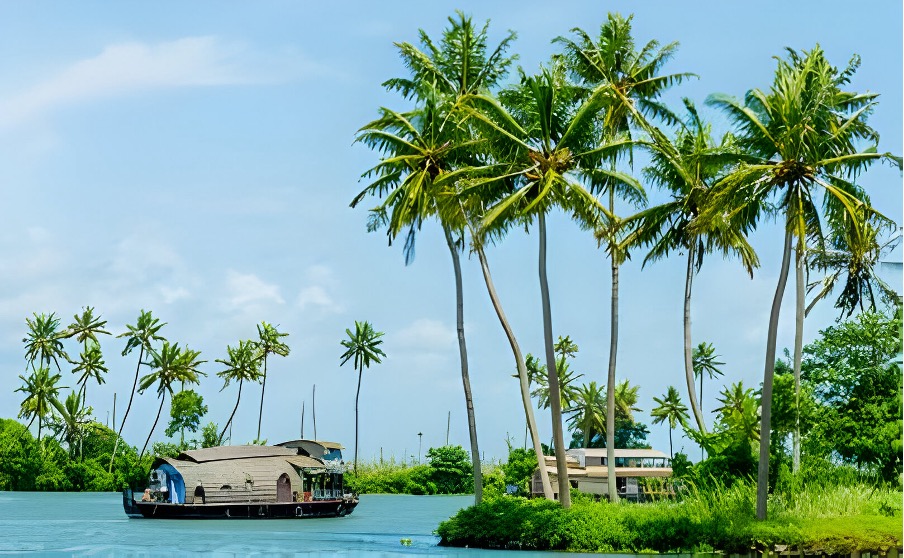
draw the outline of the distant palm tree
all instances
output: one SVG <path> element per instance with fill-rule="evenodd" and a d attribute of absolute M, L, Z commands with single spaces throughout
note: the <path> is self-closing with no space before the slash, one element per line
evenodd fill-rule
<path fill-rule="evenodd" d="M 56 385 L 61 378 L 60 374 L 50 374 L 50 369 L 44 366 L 39 366 L 27 377 L 20 374 L 19 378 L 25 383 L 15 391 L 25 393 L 27 397 L 22 401 L 19 417 L 31 420 L 28 426 L 29 428 L 36 418 L 38 422 L 38 438 L 40 442 L 44 417 L 51 413 L 53 401 L 57 399 L 59 391 L 62 387 Z"/>
<path fill-rule="evenodd" d="M 614 391 L 615 399 L 616 425 L 619 419 L 625 420 L 633 422 L 633 412 L 643 410 L 637 407 L 639 386 L 631 386 L 629 380 L 625 379 L 617 383 Z"/>
<path fill-rule="evenodd" d="M 559 392 L 561 403 L 561 408 L 565 409 L 571 406 L 575 402 L 579 388 L 575 382 L 584 374 L 577 374 L 570 367 L 564 356 L 561 356 L 556 359 L 556 366 L 559 377 Z M 538 398 L 538 407 L 542 409 L 546 409 L 550 408 L 550 393 L 548 381 L 541 381 L 536 389 L 532 393 L 533 396 Z"/>
<path fill-rule="evenodd" d="M 94 307 L 88 306 L 83 308 L 82 314 L 73 315 L 73 321 L 62 334 L 63 338 L 73 338 L 83 346 L 78 362 L 71 362 L 77 366 L 73 369 L 73 373 L 82 373 L 78 383 L 81 387 L 80 391 L 83 407 L 85 404 L 88 379 L 93 377 L 99 385 L 104 383 L 103 374 L 108 372 L 103 360 L 97 335 L 102 334 L 110 335 L 110 333 L 102 328 L 108 323 L 99 316 L 94 317 Z"/>
<path fill-rule="evenodd" d="M 692 362 L 694 375 L 699 378 L 700 384 L 700 393 L 699 397 L 701 410 L 702 412 L 703 389 L 703 377 L 705 373 L 711 380 L 718 376 L 722 376 L 723 372 L 718 367 L 726 363 L 716 360 L 721 357 L 715 354 L 715 347 L 710 343 L 702 342 L 692 350 Z"/>
<path fill-rule="evenodd" d="M 359 374 L 355 402 L 355 439 L 354 470 L 357 474 L 357 469 L 359 422 L 359 400 L 361 383 L 364 367 L 369 368 L 371 362 L 380 363 L 385 354 L 378 346 L 384 342 L 380 339 L 385 333 L 375 331 L 369 321 L 360 322 L 356 321 L 354 334 L 350 329 L 345 329 L 349 339 L 342 340 L 341 345 L 347 349 L 341 356 L 340 367 L 351 359 Z"/>
<path fill-rule="evenodd" d="M 669 426 L 670 456 L 674 458 L 672 435 L 673 429 L 678 425 L 686 425 L 689 418 L 687 407 L 681 402 L 678 390 L 673 386 L 669 386 L 666 394 L 662 398 L 654 397 L 653 399 L 656 405 L 651 411 L 652 420 L 653 424 L 658 424 L 663 422 L 667 422 Z"/>
<path fill-rule="evenodd" d="M 57 433 L 61 442 L 66 442 L 70 456 L 74 456 L 77 450 L 79 458 L 83 458 L 82 444 L 87 426 L 91 421 L 91 408 L 84 406 L 82 398 L 77 391 L 72 391 L 62 403 L 57 399 L 52 400 L 52 404 L 59 417 L 52 426 Z"/>
<path fill-rule="evenodd" d="M 289 356 L 290 348 L 284 343 L 280 339 L 289 335 L 288 333 L 281 333 L 272 325 L 266 322 L 263 322 L 257 326 L 259 338 L 256 346 L 263 360 L 262 391 L 257 436 L 256 440 L 260 440 L 261 423 L 264 401 L 264 394 L 266 385 L 267 371 L 267 358 L 269 354 L 273 354 L 284 357 Z"/>
<path fill-rule="evenodd" d="M 104 383 L 104 376 L 108 371 L 103 358 L 99 344 L 95 341 L 86 342 L 85 348 L 80 352 L 79 359 L 75 364 L 72 372 L 79 375 L 77 383 L 80 386 L 79 393 L 82 399 L 82 405 L 85 406 L 87 386 L 88 381 L 93 378 L 99 386 Z"/>
<path fill-rule="evenodd" d="M 578 387 L 572 405 L 564 411 L 572 416 L 569 418 L 570 428 L 576 432 L 580 431 L 583 435 L 583 447 L 588 448 L 595 434 L 605 435 L 606 427 L 606 404 L 603 390 L 605 386 L 598 386 L 594 380 L 589 383 Z"/>
<path fill-rule="evenodd" d="M 34 362 L 38 361 L 38 367 L 50 367 L 52 362 L 60 372 L 59 359 L 70 360 L 63 347 L 62 341 L 63 333 L 59 330 L 60 320 L 52 313 L 48 315 L 35 313 L 32 319 L 26 318 L 29 331 L 23 341 L 25 343 L 26 361 L 30 366 L 34 367 Z"/>
<path fill-rule="evenodd" d="M 167 391 L 172 397 L 173 393 L 173 385 L 178 382 L 182 383 L 199 384 L 199 375 L 205 375 L 197 369 L 199 365 L 207 361 L 199 360 L 200 352 L 188 348 L 182 349 L 178 347 L 178 343 L 172 344 L 165 340 L 161 350 L 152 352 L 150 365 L 152 372 L 140 379 L 139 392 L 143 392 L 153 385 L 157 384 L 157 391 L 160 402 L 157 415 L 139 457 L 139 462 L 143 455 L 160 418 Z"/>
<path fill-rule="evenodd" d="M 153 341 L 165 341 L 163 337 L 158 334 L 161 328 L 166 324 L 153 317 L 151 311 L 146 311 L 142 309 L 135 325 L 127 325 L 127 331 L 117 336 L 117 338 L 127 337 L 126 346 L 122 352 L 122 356 L 126 356 L 135 348 L 139 348 L 139 355 L 132 387 L 128 404 L 124 414 L 115 440 L 108 471 L 111 472 L 119 442 L 122 435 L 123 429 L 131 408 L 138 383 L 141 364 L 148 365 L 144 361 L 145 354 L 153 354 Z"/>
<path fill-rule="evenodd" d="M 236 404 L 219 437 L 219 444 L 223 442 L 225 435 L 231 424 L 240 402 L 242 388 L 244 381 L 260 382 L 262 375 L 260 368 L 260 355 L 257 350 L 256 343 L 249 340 L 239 341 L 237 347 L 227 346 L 228 359 L 215 359 L 219 363 L 227 367 L 216 375 L 224 379 L 224 384 L 221 390 L 226 388 L 232 381 L 237 381 L 239 385 Z"/>
<path fill-rule="evenodd" d="M 743 383 L 740 381 L 722 389 L 718 400 L 721 405 L 714 410 L 720 415 L 720 419 L 727 427 L 752 443 L 761 440 L 760 431 L 760 417 L 759 404 L 752 388 L 744 388 Z"/>

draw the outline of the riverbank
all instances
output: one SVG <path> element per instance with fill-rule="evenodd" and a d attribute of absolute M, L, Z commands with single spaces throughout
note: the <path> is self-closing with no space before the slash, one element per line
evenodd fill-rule
<path fill-rule="evenodd" d="M 773 550 L 778 544 L 803 551 L 832 554 L 902 547 L 902 491 L 865 485 L 812 487 L 793 494 L 774 494 L 770 500 L 770 520 L 755 521 L 755 485 L 739 481 L 733 487 L 703 491 L 690 490 L 678 501 L 662 501 L 642 504 L 595 502 L 578 495 L 571 509 L 564 509 L 554 502 L 503 496 L 462 510 L 437 528 L 442 545 L 464 547 L 602 552 L 707 552 L 746 553 L 753 548 Z"/>

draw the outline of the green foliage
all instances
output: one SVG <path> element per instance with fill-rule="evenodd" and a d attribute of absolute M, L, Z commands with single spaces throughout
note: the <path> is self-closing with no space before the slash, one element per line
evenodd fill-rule
<path fill-rule="evenodd" d="M 430 467 L 430 479 L 435 485 L 439 494 L 458 494 L 471 492 L 473 484 L 473 475 L 472 466 L 469 454 L 460 446 L 445 446 L 437 448 L 430 448 L 427 453 L 427 457 Z"/>
<path fill-rule="evenodd" d="M 900 363 L 901 341 L 901 313 L 864 312 L 852 319 L 821 331 L 818 339 L 804 348 L 802 378 L 812 389 L 817 405 L 812 433 L 804 440 L 804 449 L 809 453 L 823 456 L 838 455 L 844 462 L 879 472 L 888 482 L 901 476 L 902 376 Z"/>
<path fill-rule="evenodd" d="M 217 425 L 211 421 L 201 429 L 200 447 L 205 448 L 219 446 L 219 437 Z"/>
<path fill-rule="evenodd" d="M 197 431 L 200 425 L 201 418 L 207 413 L 207 406 L 203 404 L 203 397 L 193 390 L 186 390 L 178 392 L 172 397 L 170 412 L 171 419 L 165 431 L 166 436 L 170 437 L 174 436 L 176 432 L 183 432 L 187 430 L 193 433 Z M 184 435 L 180 435 L 180 443 L 184 443 Z"/>
<path fill-rule="evenodd" d="M 430 465 L 414 465 L 398 464 L 393 461 L 383 464 L 370 464 L 360 463 L 357 472 L 345 472 L 345 488 L 359 494 L 372 493 L 401 494 L 411 494 L 420 495 L 437 493 L 437 486 L 430 480 L 431 470 Z"/>
<path fill-rule="evenodd" d="M 526 495 L 530 494 L 530 480 L 534 472 L 537 468 L 538 464 L 535 452 L 529 449 L 515 448 L 510 446 L 507 462 L 501 466 L 504 477 L 505 484 L 517 486 L 520 495 Z"/>

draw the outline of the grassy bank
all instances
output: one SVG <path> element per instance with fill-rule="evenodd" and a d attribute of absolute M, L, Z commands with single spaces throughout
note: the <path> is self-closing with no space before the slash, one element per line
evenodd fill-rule
<path fill-rule="evenodd" d="M 769 521 L 755 521 L 755 484 L 737 481 L 731 488 L 689 489 L 680 500 L 640 504 L 595 502 L 578 495 L 572 509 L 564 509 L 554 502 L 502 496 L 461 511 L 438 527 L 442 545 L 479 547 L 602 552 L 684 552 L 705 551 L 746 552 L 752 548 L 770 548 L 777 543 L 807 550 L 831 553 L 878 549 L 902 544 L 902 494 L 900 490 L 857 484 L 841 486 L 812 485 L 795 491 L 774 494 L 769 503 Z"/>

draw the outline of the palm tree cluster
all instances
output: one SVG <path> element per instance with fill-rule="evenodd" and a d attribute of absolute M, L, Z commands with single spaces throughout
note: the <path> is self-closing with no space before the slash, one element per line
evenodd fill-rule
<path fill-rule="evenodd" d="M 94 309 L 88 306 L 63 330 L 55 313 L 34 315 L 26 320 L 28 331 L 24 340 L 27 375 L 20 375 L 23 385 L 16 390 L 26 395 L 21 404 L 20 417 L 29 420 L 28 427 L 37 419 L 39 440 L 46 420 L 60 440 L 66 443 L 71 454 L 78 453 L 87 428 L 91 428 L 93 410 L 87 403 L 87 389 L 90 379 L 102 385 L 109 370 L 104 361 L 98 337 L 102 334 L 111 335 L 104 328 L 107 322 L 94 314 Z M 160 333 L 165 324 L 148 311 L 142 310 L 134 325 L 126 325 L 126 331 L 116 337 L 126 339 L 122 357 L 138 349 L 138 357 L 128 403 L 117 432 L 108 471 L 112 471 L 123 429 L 131 411 L 135 396 L 154 387 L 159 399 L 158 411 L 138 458 L 144 455 L 159 421 L 167 395 L 174 397 L 176 385 L 184 393 L 187 385 L 197 385 L 205 374 L 199 367 L 207 361 L 201 360 L 200 352 L 166 340 Z M 233 420 L 241 395 L 242 384 L 246 380 L 263 383 L 257 434 L 259 440 L 263 411 L 268 355 L 288 356 L 290 348 L 281 340 L 288 335 L 265 321 L 258 325 L 258 339 L 254 341 L 240 341 L 237 348 L 227 347 L 228 359 L 216 359 L 227 368 L 217 374 L 224 379 L 224 388 L 236 381 L 240 384 L 236 404 L 219 437 L 220 444 Z M 61 400 L 60 391 L 67 388 L 60 385 L 63 361 L 71 364 L 79 388 Z M 71 359 L 62 342 L 67 339 L 73 339 L 80 344 L 79 359 Z"/>
<path fill-rule="evenodd" d="M 830 64 L 819 47 L 778 57 L 774 82 L 768 90 L 753 89 L 741 100 L 716 93 L 706 103 L 726 113 L 735 129 L 717 141 L 691 100 L 684 99 L 684 118 L 661 101 L 664 91 L 696 76 L 662 71 L 677 51 L 677 43 L 634 43 L 631 18 L 610 13 L 595 35 L 578 28 L 552 42 L 561 49 L 533 75 L 518 67 L 513 84 L 501 85 L 515 58 L 507 54 L 516 36 L 512 31 L 493 49 L 487 44 L 488 23 L 479 28 L 461 12 L 453 16 L 438 43 L 421 30 L 419 48 L 406 42 L 396 45 L 409 75 L 383 83 L 409 104 L 404 110 L 380 109 L 378 118 L 359 129 L 356 140 L 380 153 L 380 161 L 362 176 L 368 185 L 351 202 L 353 208 L 371 196 L 379 199 L 368 220 L 369 231 L 385 228 L 390 244 L 403 233 L 406 264 L 414 257 L 414 238 L 424 223 L 433 219 L 442 227 L 453 262 L 462 374 L 475 472 L 475 495 L 479 502 L 477 444 L 464 337 L 460 253 L 466 248 L 478 258 L 488 294 L 511 347 L 516 364 L 527 423 L 539 463 L 543 462 L 530 395 L 529 370 L 492 280 L 486 248 L 501 243 L 509 229 L 519 227 L 536 231 L 544 355 L 544 399 L 550 411 L 561 504 L 570 505 L 563 427 L 564 400 L 595 410 L 572 415 L 587 437 L 616 422 L 618 383 L 617 374 L 619 266 L 637 250 L 649 248 L 643 263 L 657 261 L 676 251 L 687 255 L 684 301 L 684 381 L 698 432 L 707 431 L 693 376 L 713 373 L 718 361 L 696 367 L 691 332 L 691 282 L 709 252 L 738 258 L 751 276 L 760 263 L 747 238 L 765 218 L 779 215 L 786 231 L 782 265 L 768 332 L 763 389 L 758 516 L 765 517 L 772 380 L 779 309 L 793 248 L 798 279 L 798 340 L 802 331 L 806 270 L 829 271 L 825 248 L 850 252 L 844 308 L 872 300 L 871 268 L 879 249 L 876 233 L 887 221 L 870 208 L 869 199 L 855 178 L 874 161 L 885 159 L 900 167 L 900 158 L 878 153 L 878 134 L 866 123 L 877 97 L 845 90 L 860 61 L 855 57 L 843 71 Z M 604 418 L 597 410 L 602 388 L 593 381 L 568 393 L 569 380 L 556 355 L 546 259 L 548 214 L 560 210 L 595 238 L 610 260 L 612 293 L 609 360 Z M 684 420 L 678 394 L 670 389 L 653 415 L 673 427 Z M 672 196 L 668 202 L 648 208 L 644 181 Z M 610 478 L 614 477 L 614 428 L 605 428 Z M 637 207 L 639 212 L 622 218 L 616 214 L 616 201 Z M 643 152 L 650 162 L 640 173 L 634 168 L 635 154 Z M 543 466 L 539 469 L 547 498 L 553 494 Z M 799 377 L 799 342 L 795 354 L 795 375 Z M 610 499 L 616 498 L 615 483 L 610 483 Z"/>

